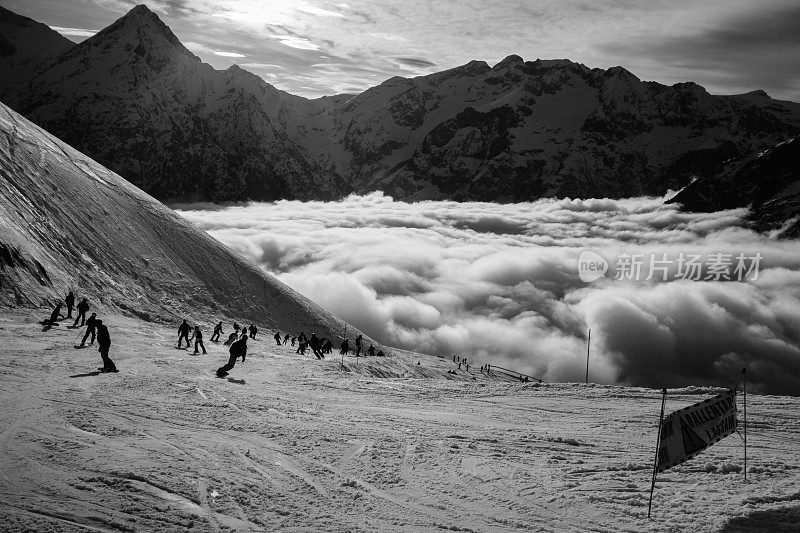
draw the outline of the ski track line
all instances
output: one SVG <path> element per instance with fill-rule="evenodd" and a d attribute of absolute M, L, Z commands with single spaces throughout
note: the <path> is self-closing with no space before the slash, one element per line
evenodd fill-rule
<path fill-rule="evenodd" d="M 28 514 L 41 517 L 71 526 L 91 531 L 103 533 L 117 533 L 119 529 L 109 529 L 82 523 L 59 515 L 54 513 L 50 513 L 45 511 L 30 510 L 13 504 L 3 503 L 1 505 L 13 508 Z"/>
<path fill-rule="evenodd" d="M 374 446 L 374 440 L 362 441 L 357 440 L 343 457 L 339 467 L 339 474 L 342 474 L 354 457 L 355 457 L 363 453 L 370 448 Z"/>
<path fill-rule="evenodd" d="M 198 499 L 202 508 L 206 510 L 209 518 L 208 522 L 214 532 L 219 532 L 219 524 L 215 518 L 213 512 L 208 503 L 208 485 L 205 479 L 199 476 L 198 481 Z"/>
<path fill-rule="evenodd" d="M 288 490 L 284 481 L 288 481 L 285 477 L 280 476 L 276 473 L 270 473 L 262 467 L 258 461 L 251 456 L 244 454 L 237 450 L 236 453 L 241 457 L 246 468 L 251 468 L 263 476 L 266 481 L 272 485 L 278 490 L 284 493 Z M 283 477 L 282 481 L 275 478 Z"/>
<path fill-rule="evenodd" d="M 178 494 L 157 487 L 148 482 L 122 477 L 142 492 L 147 493 L 202 518 L 209 520 L 216 520 L 228 527 L 235 529 L 240 529 L 244 527 L 251 529 L 263 529 L 244 518 L 236 518 L 220 513 L 215 512 L 196 503 Z"/>
<path fill-rule="evenodd" d="M 313 477 L 309 474 L 296 462 L 288 456 L 278 452 L 273 452 L 275 456 L 274 464 L 299 478 L 314 489 L 320 494 L 328 498 L 329 495 L 326 489 L 321 485 L 315 481 Z"/>

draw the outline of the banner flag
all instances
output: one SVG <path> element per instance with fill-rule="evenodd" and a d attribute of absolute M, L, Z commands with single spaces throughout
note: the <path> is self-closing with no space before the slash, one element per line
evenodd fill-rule
<path fill-rule="evenodd" d="M 734 390 L 729 391 L 674 412 L 664 418 L 661 428 L 661 438 L 657 462 L 657 472 L 662 472 L 691 458 L 725 437 L 735 432 L 737 428 L 736 407 L 736 394 Z"/>

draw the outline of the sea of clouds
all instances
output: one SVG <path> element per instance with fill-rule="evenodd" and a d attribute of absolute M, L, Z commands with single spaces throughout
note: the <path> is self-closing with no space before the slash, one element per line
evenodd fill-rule
<path fill-rule="evenodd" d="M 515 204 L 436 202 L 404 203 L 376 193 L 332 202 L 283 201 L 226 206 L 199 204 L 174 206 L 180 214 L 316 302 L 385 344 L 442 356 L 465 355 L 474 366 L 489 363 L 515 369 L 549 381 L 583 381 L 586 369 L 587 333 L 591 327 L 590 381 L 649 386 L 732 385 L 746 366 L 750 387 L 763 393 L 800 394 L 800 242 L 757 233 L 742 227 L 747 210 L 687 214 L 660 198 L 606 199 L 551 199 Z M 606 275 L 588 284 L 580 278 L 579 258 L 587 250 L 597 253 L 610 264 Z M 678 263 L 691 256 L 700 257 L 702 280 Z M 627 265 L 641 264 L 638 277 Z M 730 273 L 717 280 L 721 269 Z"/>

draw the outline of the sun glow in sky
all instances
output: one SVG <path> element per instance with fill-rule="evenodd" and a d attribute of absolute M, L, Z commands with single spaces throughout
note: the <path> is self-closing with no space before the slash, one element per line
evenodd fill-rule
<path fill-rule="evenodd" d="M 730 94 L 764 88 L 772 97 L 800 101 L 800 5 L 794 0 L 703 0 L 600 0 L 525 1 L 521 0 L 349 0 L 345 2 L 314 0 L 153 0 L 147 3 L 193 52 L 218 69 L 236 63 L 284 90 L 311 97 L 363 90 L 393 76 L 416 76 L 450 68 L 477 59 L 493 64 L 513 53 L 528 59 L 566 58 L 593 67 L 623 66 L 642 79 L 669 84 L 690 80 L 698 82 L 713 93 Z M 47 24 L 78 43 L 123 15 L 136 4 L 129 0 L 1 0 L 4 7 Z"/>

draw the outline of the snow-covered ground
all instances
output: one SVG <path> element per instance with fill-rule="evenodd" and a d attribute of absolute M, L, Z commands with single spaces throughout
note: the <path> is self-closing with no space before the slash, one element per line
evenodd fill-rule
<path fill-rule="evenodd" d="M 118 374 L 86 375 L 101 363 L 95 348 L 73 349 L 78 331 L 60 326 L 43 333 L 38 312 L 17 308 L 0 317 L 0 428 L 0 519 L 3 530 L 86 531 L 217 531 L 240 530 L 329 531 L 797 531 L 800 520 L 800 398 L 748 395 L 748 482 L 742 480 L 742 440 L 732 435 L 696 458 L 659 476 L 652 520 L 645 518 L 661 396 L 658 390 L 575 384 L 523 384 L 491 379 L 476 371 L 482 362 L 472 361 L 472 373 L 447 374 L 455 365 L 449 360 L 401 353 L 388 358 L 346 359 L 343 371 L 338 355 L 321 362 L 275 344 L 267 330 L 252 344 L 246 363 L 238 363 L 227 380 L 215 378 L 212 371 L 226 360 L 226 347 L 207 341 L 208 356 L 175 349 L 176 335 L 172 328 L 100 311 L 110 328 Z M 714 389 L 685 389 L 668 394 L 667 412 L 713 394 Z M 384 367 L 430 377 L 377 378 Z"/>

